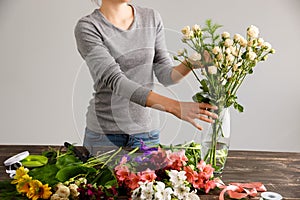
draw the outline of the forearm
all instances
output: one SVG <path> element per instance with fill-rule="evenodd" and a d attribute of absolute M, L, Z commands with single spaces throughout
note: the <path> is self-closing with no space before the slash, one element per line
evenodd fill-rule
<path fill-rule="evenodd" d="M 170 113 L 174 113 L 177 107 L 178 109 L 179 105 L 179 102 L 173 99 L 163 96 L 151 91 L 148 95 L 146 103 L 146 107 L 150 107 L 156 109 Z"/>
<path fill-rule="evenodd" d="M 188 74 L 190 73 L 191 69 L 187 67 L 187 66 L 182 63 L 178 64 L 180 65 L 174 67 L 171 73 L 171 80 L 172 78 L 173 82 L 177 83 L 178 82 L 184 77 Z"/>

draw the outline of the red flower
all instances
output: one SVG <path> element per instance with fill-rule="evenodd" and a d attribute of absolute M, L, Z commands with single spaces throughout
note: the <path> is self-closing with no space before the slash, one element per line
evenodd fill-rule
<path fill-rule="evenodd" d="M 119 165 L 120 166 L 115 167 L 117 179 L 122 182 L 123 181 L 128 177 L 130 172 L 127 166 L 123 166 Z"/>
<path fill-rule="evenodd" d="M 185 164 L 186 166 L 186 161 L 188 161 L 188 159 L 185 155 L 185 151 L 183 150 L 175 152 L 167 151 L 168 162 L 168 166 L 166 167 L 168 167 L 175 170 L 181 171 L 182 168 Z"/>
<path fill-rule="evenodd" d="M 187 180 L 189 183 L 193 183 L 197 178 L 198 175 L 196 171 L 194 171 L 190 166 L 186 166 L 185 165 L 184 170 L 186 173 Z"/>
<path fill-rule="evenodd" d="M 138 182 L 140 181 L 140 177 L 134 173 L 132 173 L 126 178 L 125 183 L 125 185 L 132 190 L 133 190 L 139 187 L 139 186 Z"/>

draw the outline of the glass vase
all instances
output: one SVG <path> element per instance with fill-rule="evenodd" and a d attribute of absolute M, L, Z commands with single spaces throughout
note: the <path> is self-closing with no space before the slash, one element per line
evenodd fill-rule
<path fill-rule="evenodd" d="M 218 118 L 215 122 L 211 124 L 207 132 L 201 134 L 201 159 L 205 161 L 207 164 L 211 164 L 214 169 L 215 169 L 214 174 L 216 175 L 220 175 L 224 168 L 228 153 L 230 142 L 230 115 L 229 108 L 225 108 L 217 110 Z"/>

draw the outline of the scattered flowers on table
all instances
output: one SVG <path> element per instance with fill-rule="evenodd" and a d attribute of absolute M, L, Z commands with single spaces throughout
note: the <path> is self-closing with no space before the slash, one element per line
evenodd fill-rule
<path fill-rule="evenodd" d="M 201 150 L 201 146 L 195 142 L 191 142 L 181 145 L 177 145 L 149 147 L 141 141 L 141 147 L 128 151 L 124 152 L 122 148 L 114 149 L 92 157 L 84 161 L 80 160 L 83 156 L 78 156 L 78 150 L 74 151 L 75 147 L 71 146 L 66 151 L 50 149 L 51 150 L 41 153 L 48 158 L 48 163 L 41 167 L 34 167 L 29 169 L 23 166 L 18 168 L 14 177 L 10 184 L 15 185 L 14 191 L 7 191 L 6 200 L 10 197 L 24 199 L 77 200 L 105 199 L 110 200 L 118 199 L 118 197 L 129 197 L 133 200 L 176 200 L 200 200 L 201 195 L 211 193 L 220 194 L 219 200 L 223 200 L 225 193 L 230 197 L 237 199 L 244 198 L 248 196 L 256 196 L 257 192 L 266 190 L 261 183 L 251 183 L 247 184 L 233 183 L 226 185 L 218 178 L 214 178 L 214 169 L 211 165 L 200 159 Z M 1 190 L 1 197 L 4 197 L 3 190 Z"/>

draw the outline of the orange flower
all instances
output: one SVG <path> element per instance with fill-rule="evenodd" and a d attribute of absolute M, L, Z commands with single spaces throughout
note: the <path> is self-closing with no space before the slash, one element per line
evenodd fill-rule
<path fill-rule="evenodd" d="M 51 195 L 53 193 L 49 190 L 51 190 L 51 187 L 48 187 L 48 184 L 43 185 L 39 180 L 32 180 L 31 182 L 30 180 L 29 186 L 30 186 L 29 190 L 26 195 L 27 195 L 27 197 L 31 199 L 36 200 L 40 198 L 44 199 L 48 199 Z"/>

